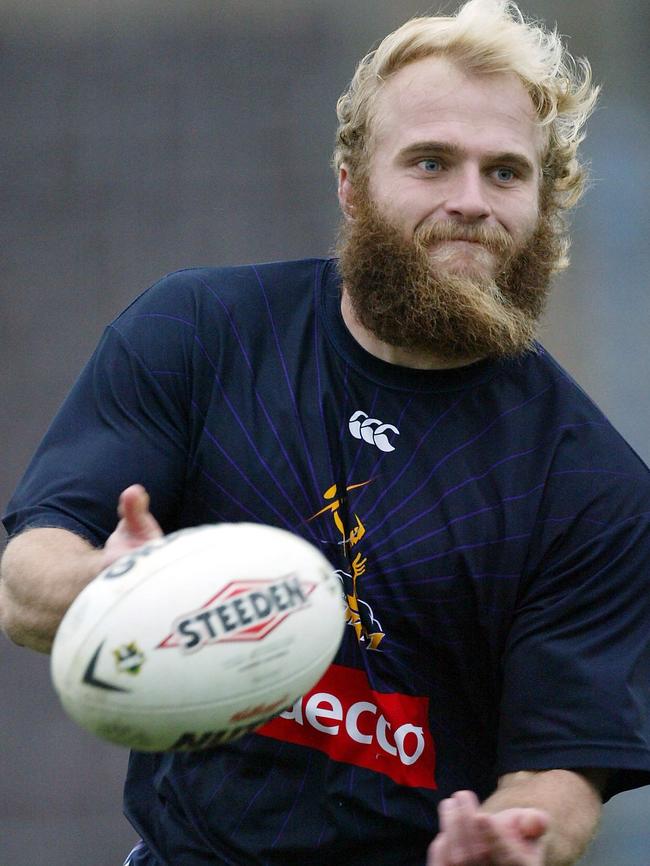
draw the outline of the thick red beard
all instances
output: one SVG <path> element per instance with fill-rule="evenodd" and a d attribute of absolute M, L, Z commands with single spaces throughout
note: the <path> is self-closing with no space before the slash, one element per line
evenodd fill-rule
<path fill-rule="evenodd" d="M 344 287 L 349 296 L 354 314 L 360 324 L 383 342 L 406 349 L 430 353 L 441 360 L 453 362 L 477 358 L 515 356 L 533 347 L 537 322 L 543 311 L 549 292 L 550 279 L 562 254 L 563 240 L 547 207 L 543 208 L 534 232 L 518 249 L 510 235 L 502 229 L 487 229 L 448 222 L 430 225 L 420 230 L 412 241 L 405 239 L 399 228 L 383 217 L 366 194 L 355 197 L 355 218 L 342 224 L 337 250 Z M 499 270 L 494 278 L 483 277 L 467 268 L 454 270 L 436 261 L 429 251 L 434 242 L 461 239 L 478 241 L 496 257 Z"/>

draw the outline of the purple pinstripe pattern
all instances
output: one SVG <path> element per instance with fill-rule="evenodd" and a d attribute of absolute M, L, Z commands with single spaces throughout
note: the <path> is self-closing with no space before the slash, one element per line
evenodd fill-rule
<path fill-rule="evenodd" d="M 284 457 L 304 497 L 306 505 L 310 508 L 310 500 L 299 473 L 289 457 L 285 446 L 262 398 L 257 389 L 252 385 L 256 400 L 262 411 Z M 236 339 L 249 372 L 254 373 L 253 366 L 239 332 L 228 308 L 216 292 L 207 283 L 199 279 L 199 281 L 217 301 L 224 311 L 232 331 Z"/>
<path fill-rule="evenodd" d="M 291 807 L 288 811 L 284 820 L 271 846 L 275 848 L 279 842 L 283 834 L 286 827 L 292 816 L 296 806 L 300 799 L 302 794 L 306 779 L 310 771 L 312 759 L 312 755 L 310 751 L 308 757 L 304 774 Z"/>
<path fill-rule="evenodd" d="M 467 485 L 486 477 L 495 469 L 513 460 L 530 455 L 539 449 L 542 443 L 533 447 L 507 456 L 488 467 L 484 473 L 472 476 L 443 492 L 439 498 L 428 508 L 419 513 L 389 533 L 383 535 L 381 539 L 371 544 L 370 549 L 375 551 L 388 542 L 394 535 L 402 533 L 407 528 L 434 511 L 446 497 L 460 490 Z M 569 425 L 561 425 L 551 432 L 552 435 L 556 430 L 560 430 L 586 426 L 590 426 L 590 421 L 583 424 Z M 559 473 L 550 473 L 549 477 L 559 474 L 570 474 L 573 470 Z M 507 497 L 502 501 L 506 502 L 512 499 Z M 363 488 L 361 494 L 365 493 L 367 488 Z"/>
<path fill-rule="evenodd" d="M 212 433 L 204 427 L 203 432 L 204 434 L 220 452 L 233 469 L 239 474 L 242 479 L 259 498 L 276 516 L 281 523 L 287 529 L 291 526 L 283 514 L 275 507 L 261 491 L 250 479 L 239 465 L 234 461 Z"/>
<path fill-rule="evenodd" d="M 172 316 L 168 314 L 156 313 L 143 313 L 133 315 L 132 319 L 163 319 L 172 321 L 183 324 L 195 329 L 195 323 L 176 316 Z"/>
<path fill-rule="evenodd" d="M 434 561 L 445 557 L 453 553 L 465 550 L 470 550 L 493 545 L 501 545 L 513 541 L 529 538 L 531 533 L 522 533 L 490 540 L 458 545 L 445 551 L 433 554 L 431 556 L 405 563 L 400 563 L 392 568 L 384 569 L 383 574 L 388 574 Z"/>
<path fill-rule="evenodd" d="M 267 787 L 274 772 L 274 768 L 272 765 L 263 784 L 261 784 L 254 795 L 250 799 L 245 808 L 240 815 L 237 822 L 232 829 L 232 833 L 236 834 L 242 822 L 245 818 L 250 809 L 254 804 L 257 799 Z M 279 755 L 283 750 L 286 744 L 280 741 L 279 747 L 276 751 L 276 755 Z"/>
<path fill-rule="evenodd" d="M 369 512 L 365 515 L 370 516 L 379 503 L 392 488 L 397 483 L 410 467 L 416 457 L 418 452 L 437 426 L 441 423 L 446 416 L 452 412 L 461 401 L 463 397 L 460 397 L 439 416 L 436 419 L 425 432 L 418 442 L 411 456 L 391 483 L 375 501 Z"/>
<path fill-rule="evenodd" d="M 264 299 L 278 355 L 282 368 L 287 389 L 289 393 L 297 427 L 309 468 L 313 485 L 314 494 L 320 499 L 320 492 L 315 470 L 311 456 L 311 452 L 308 445 L 303 425 L 299 413 L 295 393 L 292 386 L 287 367 L 286 362 L 279 339 L 275 321 L 273 317 L 267 294 L 262 280 L 256 267 L 253 264 L 251 267 L 255 275 Z"/>
<path fill-rule="evenodd" d="M 537 448 L 533 448 L 525 451 L 515 453 L 504 458 L 491 465 L 484 473 L 472 476 L 444 491 L 433 504 L 404 523 L 391 532 L 383 535 L 382 538 L 373 544 L 371 549 L 375 551 L 388 542 L 394 535 L 403 533 L 404 530 L 437 509 L 444 499 L 462 489 L 466 486 L 486 477 L 495 469 L 511 461 L 520 457 L 526 456 L 534 452 Z"/>
<path fill-rule="evenodd" d="M 348 783 L 348 792 L 351 797 L 354 790 L 354 785 L 355 767 L 351 765 L 348 769 L 349 776 Z M 360 830 L 357 811 L 356 809 L 352 808 L 352 814 L 358 838 L 361 839 L 362 835 Z"/>
<path fill-rule="evenodd" d="M 551 387 L 548 386 L 526 400 L 506 410 L 498 415 L 478 433 L 449 451 L 434 465 L 422 483 L 417 487 L 393 509 L 387 513 L 385 517 L 369 531 L 368 536 L 376 533 L 383 524 L 408 502 L 417 495 L 428 484 L 439 468 L 456 454 L 475 443 L 495 426 L 501 419 L 520 410 L 538 398 Z M 446 412 L 441 415 L 427 431 L 415 448 L 412 456 L 388 487 L 384 490 L 366 516 L 368 517 L 372 514 L 379 503 L 388 493 L 393 486 L 399 481 L 415 459 L 419 449 L 440 421 L 460 402 L 460 397 Z"/>
<path fill-rule="evenodd" d="M 224 774 L 222 778 L 218 784 L 213 790 L 211 796 L 207 799 L 206 804 L 206 809 L 213 803 L 219 792 L 226 783 L 232 776 L 238 772 L 238 768 L 234 767 L 230 771 Z"/>
<path fill-rule="evenodd" d="M 410 579 L 408 584 L 409 588 L 458 580 L 464 574 L 456 572 L 451 574 L 437 575 L 419 579 Z M 402 591 L 405 585 L 399 584 L 396 588 L 392 586 L 390 591 L 380 592 L 373 592 L 373 600 L 392 600 L 407 601 L 411 600 L 415 597 Z M 479 580 L 487 579 L 506 580 L 514 580 L 520 577 L 520 572 L 472 572 L 472 578 Z M 461 596 L 453 596 L 446 596 L 442 599 L 436 599 L 436 604 L 445 604 L 450 600 Z"/>
<path fill-rule="evenodd" d="M 635 481 L 638 477 L 630 473 L 619 472 L 614 470 L 592 469 L 584 469 L 576 469 L 560 470 L 550 473 L 551 477 L 555 476 L 572 475 L 607 475 L 615 477 L 627 478 Z"/>
<path fill-rule="evenodd" d="M 552 517 L 544 518 L 540 523 L 561 523 L 569 521 L 574 521 L 578 515 L 573 514 L 565 517 Z M 605 521 L 600 521 L 589 518 L 581 517 L 581 520 L 585 523 L 601 527 L 609 524 Z"/>
<path fill-rule="evenodd" d="M 543 489 L 544 485 L 543 483 L 534 486 L 532 489 L 521 494 L 505 497 L 492 505 L 483 507 L 459 516 L 452 518 L 443 525 L 434 530 L 423 534 L 417 538 L 407 542 L 387 553 L 375 558 L 375 562 L 380 562 L 421 542 L 446 532 L 449 527 L 482 514 L 500 510 L 502 504 L 506 502 L 512 502 L 525 499 L 537 491 Z"/>
<path fill-rule="evenodd" d="M 195 338 L 210 365 L 215 372 L 214 377 L 219 387 L 222 396 L 228 408 L 260 464 L 270 477 L 287 504 L 300 519 L 302 516 L 295 504 L 262 455 L 226 391 L 216 371 L 217 369 L 207 351 L 198 338 Z M 277 516 L 281 515 L 263 496 L 259 489 L 255 487 L 256 493 L 272 508 Z M 232 466 L 236 468 L 243 476 L 243 471 L 237 467 L 231 458 L 227 457 Z M 290 522 L 286 517 L 282 516 L 286 529 L 290 527 Z M 308 525 L 308 530 L 314 539 L 315 537 L 312 527 Z M 225 455 L 225 450 L 219 445 L 221 452 Z M 207 435 L 212 436 L 203 428 Z"/>
<path fill-rule="evenodd" d="M 237 499 L 229 490 L 225 488 L 209 473 L 205 470 L 201 470 L 202 476 L 208 480 L 223 494 L 238 506 L 242 511 L 246 513 L 252 518 L 254 522 L 263 522 L 261 516 L 258 515 Z"/>
<path fill-rule="evenodd" d="M 335 478 L 336 474 L 332 457 L 331 441 L 328 435 L 328 425 L 325 416 L 325 401 L 322 388 L 321 369 L 321 355 L 319 349 L 319 317 L 316 311 L 314 315 L 314 326 L 313 333 L 317 388 L 317 399 L 321 422 L 321 429 L 327 453 L 330 475 L 331 480 Z M 316 269 L 313 288 L 314 310 L 318 310 L 317 294 L 323 266 Z M 325 531 L 331 544 L 335 539 L 335 532 L 331 522 L 327 521 L 325 525 Z"/>

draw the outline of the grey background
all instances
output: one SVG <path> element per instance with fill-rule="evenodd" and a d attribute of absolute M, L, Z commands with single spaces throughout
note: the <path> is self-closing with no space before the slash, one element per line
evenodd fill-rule
<path fill-rule="evenodd" d="M 329 251 L 338 217 L 333 178 L 328 165 L 335 124 L 334 104 L 362 54 L 379 38 L 410 16 L 428 9 L 414 0 L 100 0 L 0 0 L 0 102 L 3 146 L 1 227 L 0 406 L 0 502 L 3 507 L 50 419 L 108 321 L 137 293 L 164 273 L 181 267 L 320 255 Z M 576 55 L 587 54 L 605 89 L 584 150 L 592 162 L 594 186 L 574 220 L 573 269 L 559 281 L 542 339 L 605 410 L 646 461 L 650 459 L 650 346 L 649 159 L 650 120 L 647 61 L 650 14 L 646 0 L 537 0 L 521 4 L 525 12 L 557 24 Z M 120 813 L 121 782 L 127 755 L 77 730 L 63 715 L 49 684 L 47 658 L 17 648 L 0 637 L 0 866 L 119 866 L 134 837 Z M 650 788 L 616 797 L 606 811 L 604 831 L 585 862 L 592 866 L 648 866 Z"/>

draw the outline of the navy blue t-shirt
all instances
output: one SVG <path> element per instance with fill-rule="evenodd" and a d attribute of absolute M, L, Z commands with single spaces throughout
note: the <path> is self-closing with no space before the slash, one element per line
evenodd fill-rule
<path fill-rule="evenodd" d="M 224 863 L 239 866 L 330 866 L 341 857 L 350 866 L 424 866 L 426 847 L 437 832 L 436 803 L 460 788 L 489 796 L 501 774 L 523 769 L 605 767 L 613 770 L 606 796 L 650 781 L 650 480 L 649 471 L 588 398 L 541 347 L 514 360 L 485 361 L 451 371 L 411 370 L 386 363 L 367 353 L 349 334 L 340 315 L 340 278 L 333 260 L 310 260 L 235 268 L 187 270 L 168 276 L 146 292 L 111 324 L 40 447 L 9 507 L 5 522 L 10 535 L 29 526 L 62 526 L 100 545 L 114 529 L 116 501 L 122 488 L 139 481 L 149 489 L 153 511 L 166 532 L 214 521 L 252 521 L 285 527 L 319 546 L 337 569 L 347 603 L 348 626 L 340 652 L 318 687 L 258 732 L 219 748 L 194 753 L 132 754 L 125 791 L 125 811 L 151 851 L 133 862 L 193 866 Z"/>

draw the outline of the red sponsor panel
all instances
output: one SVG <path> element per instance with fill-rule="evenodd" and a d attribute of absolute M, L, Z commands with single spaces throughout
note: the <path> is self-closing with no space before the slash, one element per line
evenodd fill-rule
<path fill-rule="evenodd" d="M 258 734 L 320 750 L 335 760 L 366 768 L 387 775 L 396 783 L 408 786 L 435 789 L 435 745 L 428 727 L 429 698 L 372 691 L 364 671 L 333 664 L 313 689 L 297 701 L 292 707 L 257 730 Z"/>

